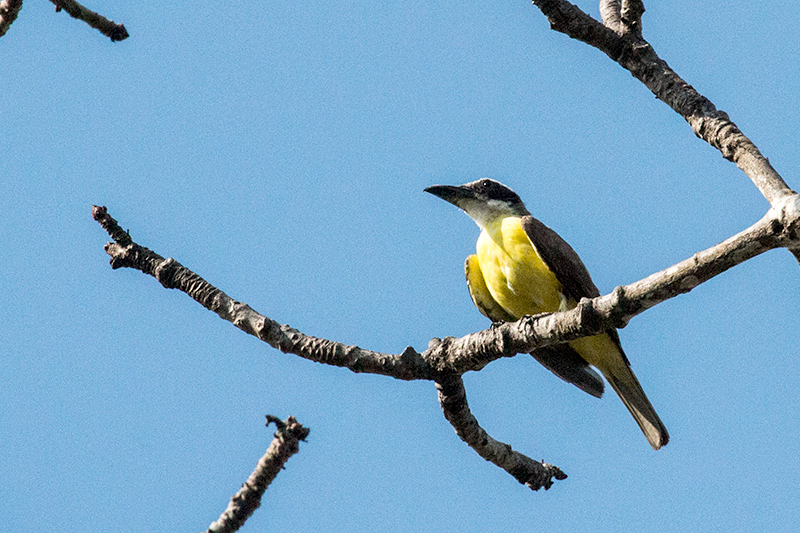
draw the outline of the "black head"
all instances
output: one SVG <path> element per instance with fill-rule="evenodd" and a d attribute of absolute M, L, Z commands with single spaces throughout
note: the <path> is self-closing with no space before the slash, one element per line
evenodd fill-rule
<path fill-rule="evenodd" d="M 485 227 L 486 223 L 501 216 L 524 216 L 529 214 L 519 196 L 511 189 L 499 182 L 491 179 L 482 179 L 459 186 L 437 185 L 426 188 L 425 192 L 433 194 L 455 205 L 466 212 L 481 227 Z"/>

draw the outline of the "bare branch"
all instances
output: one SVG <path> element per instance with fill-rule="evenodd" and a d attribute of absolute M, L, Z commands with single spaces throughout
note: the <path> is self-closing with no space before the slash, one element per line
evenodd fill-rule
<path fill-rule="evenodd" d="M 273 416 L 267 414 L 267 426 L 273 421 L 278 428 L 270 445 L 266 452 L 259 461 L 255 469 L 241 488 L 231 499 L 227 508 L 218 519 L 210 525 L 206 533 L 230 533 L 238 530 L 260 505 L 262 496 L 269 485 L 283 468 L 288 459 L 299 451 L 299 441 L 305 441 L 309 433 L 309 429 L 305 428 L 291 416 L 284 422 Z"/>
<path fill-rule="evenodd" d="M 124 25 L 116 23 L 90 10 L 83 6 L 75 0 L 50 0 L 56 7 L 57 12 L 63 10 L 67 12 L 72 17 L 86 22 L 89 26 L 98 30 L 113 41 L 120 41 L 130 37 Z"/>
<path fill-rule="evenodd" d="M 307 335 L 258 313 L 246 304 L 233 299 L 195 273 L 171 258 L 165 258 L 145 247 L 133 242 L 131 238 L 108 213 L 105 207 L 93 206 L 92 215 L 116 242 L 106 244 L 104 248 L 110 259 L 111 268 L 132 268 L 154 277 L 166 288 L 181 290 L 205 307 L 245 332 L 257 337 L 274 348 L 315 362 L 347 368 L 354 372 L 379 374 L 406 380 L 434 380 L 441 374 L 461 373 L 482 368 L 488 363 L 497 359 L 531 351 L 537 347 L 564 341 L 567 337 L 578 338 L 587 321 L 572 312 L 537 316 L 530 322 L 508 323 L 457 339 L 450 337 L 443 340 L 433 339 L 428 349 L 421 355 L 409 346 L 399 355 L 376 352 Z M 512 325 L 523 323 L 516 329 Z"/>
<path fill-rule="evenodd" d="M 660 58 L 646 41 L 626 35 L 621 35 L 597 21 L 569 2 L 562 0 L 532 0 L 549 20 L 551 28 L 599 49 L 628 70 L 659 98 L 687 120 L 696 135 L 718 149 L 725 158 L 735 163 L 754 183 L 770 203 L 793 192 L 752 142 L 738 129 L 725 112 L 717 110 L 713 104 L 682 79 Z M 635 2 L 623 1 L 620 16 L 623 26 L 626 22 L 625 16 L 635 16 L 638 11 Z M 616 24 L 614 4 L 601 5 L 604 18 L 609 17 L 612 25 Z M 629 14 L 625 14 L 624 10 L 627 3 Z"/>
<path fill-rule="evenodd" d="M 0 37 L 2 37 L 8 30 L 17 17 L 22 6 L 22 0 L 0 0 Z"/>
<path fill-rule="evenodd" d="M 730 268 L 771 249 L 782 247 L 797 247 L 800 243 L 800 196 L 795 193 L 775 201 L 765 216 L 751 227 L 713 247 L 697 253 L 692 257 L 656 274 L 622 288 L 627 304 L 621 305 L 620 298 L 610 295 L 595 299 L 595 306 L 601 310 L 607 309 L 609 313 L 619 313 L 620 327 L 634 316 L 653 306 L 679 294 L 688 292 L 695 287 Z"/>
<path fill-rule="evenodd" d="M 553 483 L 552 479 L 563 480 L 568 477 L 560 469 L 552 465 L 534 460 L 512 449 L 510 445 L 495 440 L 482 429 L 470 411 L 467 402 L 463 381 L 459 375 L 450 375 L 439 378 L 436 383 L 440 403 L 445 416 L 454 428 L 458 436 L 486 460 L 505 470 L 521 483 L 534 490 L 542 488 L 549 489 Z"/>
<path fill-rule="evenodd" d="M 366 350 L 361 348 L 303 334 L 287 325 L 283 325 L 255 311 L 246 304 L 236 301 L 198 275 L 171 258 L 165 258 L 154 252 L 133 242 L 130 237 L 107 212 L 105 207 L 93 206 L 92 215 L 116 242 L 107 244 L 104 249 L 111 257 L 110 263 L 113 269 L 125 267 L 137 269 L 156 278 L 165 288 L 181 290 L 205 307 L 245 332 L 255 336 L 284 353 L 289 353 L 320 363 L 347 368 L 354 372 L 381 374 L 405 380 L 432 379 L 432 370 L 422 357 L 409 346 L 399 355 L 388 354 Z"/>

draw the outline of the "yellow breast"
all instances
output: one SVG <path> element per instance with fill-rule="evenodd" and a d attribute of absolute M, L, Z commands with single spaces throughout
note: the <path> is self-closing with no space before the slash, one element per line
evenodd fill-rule
<path fill-rule="evenodd" d="M 563 305 L 562 286 L 553 273 L 542 260 L 521 225 L 521 219 L 517 217 L 506 217 L 486 227 L 482 232 L 477 243 L 477 257 L 488 289 L 494 299 L 510 314 L 516 318 L 537 313 L 558 311 Z"/>

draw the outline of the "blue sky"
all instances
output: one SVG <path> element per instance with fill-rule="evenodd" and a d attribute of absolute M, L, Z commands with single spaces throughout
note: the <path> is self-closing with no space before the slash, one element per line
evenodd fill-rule
<path fill-rule="evenodd" d="M 799 267 L 787 251 L 769 252 L 635 318 L 620 334 L 634 369 L 673 438 L 667 447 L 654 453 L 613 393 L 599 401 L 561 382 L 527 356 L 504 360 L 464 376 L 471 409 L 490 434 L 534 458 L 558 464 L 570 478 L 534 494 L 463 445 L 441 414 L 433 384 L 354 374 L 279 353 L 138 271 L 111 271 L 102 247 L 108 238 L 90 216 L 91 204 L 104 204 L 139 243 L 180 262 L 254 309 L 309 334 L 397 354 L 408 344 L 422 351 L 431 337 L 466 334 L 489 325 L 471 304 L 463 278 L 462 259 L 473 250 L 478 229 L 464 214 L 421 190 L 428 185 L 495 177 L 517 190 L 533 213 L 574 245 L 603 293 L 661 270 L 750 226 L 769 205 L 739 170 L 694 136 L 686 123 L 604 54 L 555 32 L 530 2 L 332 2 L 208 3 L 98 3 L 87 6 L 125 25 L 132 37 L 116 44 L 43 1 L 28 3 L 3 39 L 0 139 L 5 147 L 0 183 L 3 288 L 0 369 L 4 391 L 0 404 L 0 514 L 8 531 L 199 531 L 215 520 L 270 442 L 263 415 L 296 416 L 312 433 L 272 486 L 244 531 L 263 531 L 289 519 L 297 531 L 754 531 L 792 531 L 800 510 Z M 731 117 L 796 189 L 800 70 L 796 9 L 784 2 L 704 4 L 689 0 L 645 5 L 644 35 L 675 70 Z M 596 16 L 596 4 L 581 1 L 580 7 Z"/>

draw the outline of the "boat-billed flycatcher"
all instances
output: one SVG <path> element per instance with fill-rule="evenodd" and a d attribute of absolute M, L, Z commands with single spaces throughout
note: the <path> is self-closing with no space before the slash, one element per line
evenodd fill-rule
<path fill-rule="evenodd" d="M 523 316 L 574 308 L 582 297 L 594 298 L 600 295 L 586 268 L 576 253 L 561 237 L 530 214 L 517 194 L 499 182 L 489 179 L 483 179 L 459 186 L 435 185 L 424 190 L 453 204 L 467 213 L 481 229 L 477 244 L 477 254 L 468 256 L 465 266 L 467 282 L 472 300 L 480 312 L 495 322 L 517 320 Z M 597 368 L 606 378 L 636 421 L 653 448 L 658 449 L 668 443 L 669 435 L 638 382 L 622 349 L 616 329 L 536 351 L 531 354 L 554 373 L 592 395 L 600 397 L 604 388 L 602 379 L 588 365 Z"/>

